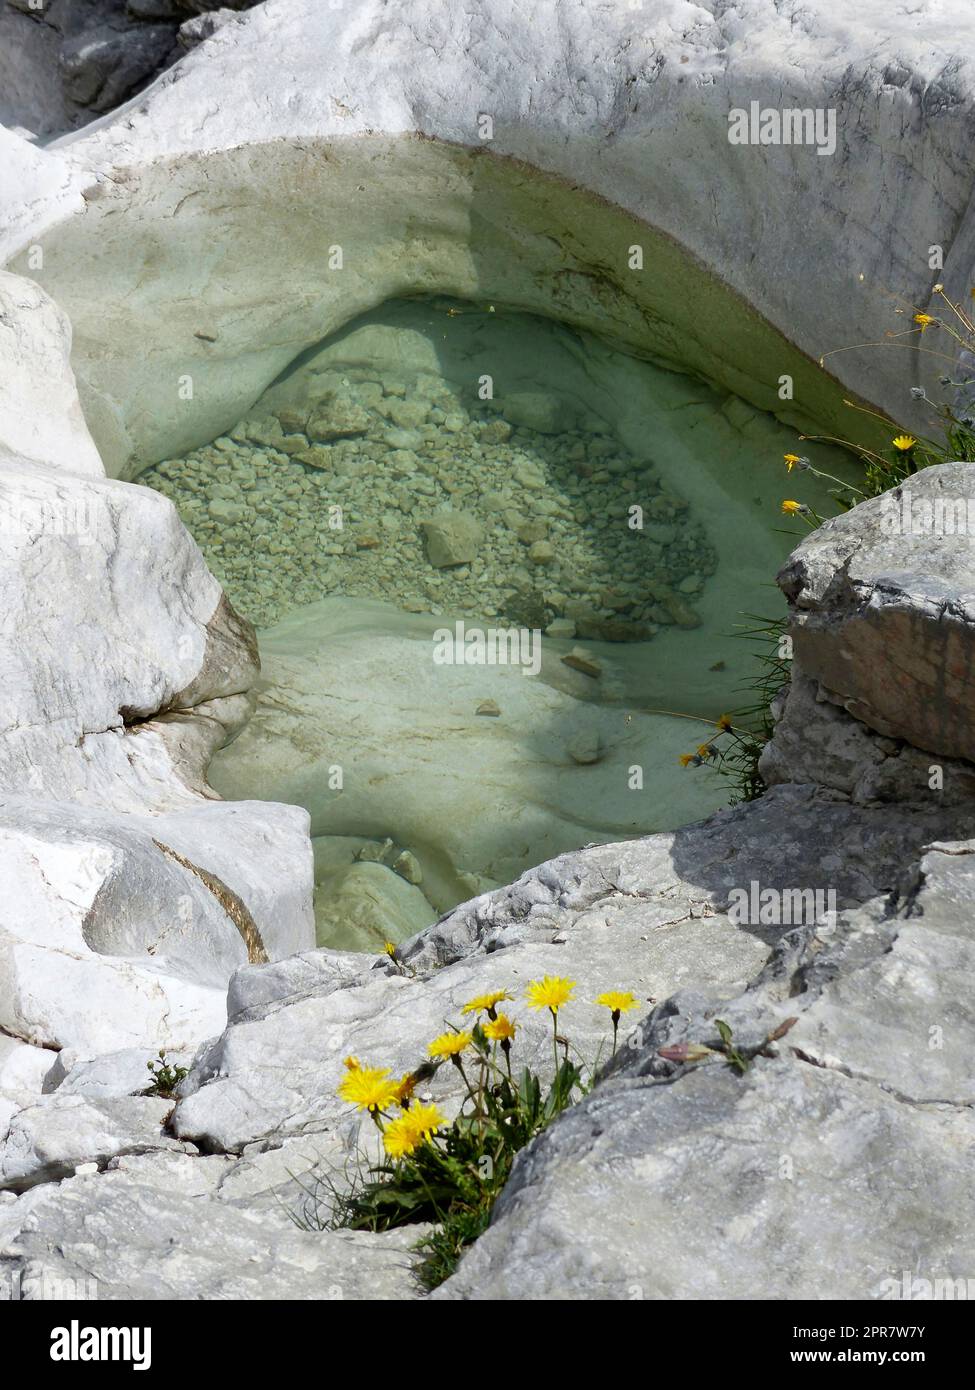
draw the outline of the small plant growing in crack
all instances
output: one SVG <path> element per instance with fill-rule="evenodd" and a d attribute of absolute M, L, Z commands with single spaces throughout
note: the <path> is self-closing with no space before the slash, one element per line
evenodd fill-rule
<path fill-rule="evenodd" d="M 165 1049 L 160 1049 L 156 1058 L 146 1063 L 151 1076 L 151 1084 L 144 1094 L 167 1099 L 174 1099 L 176 1089 L 188 1074 L 188 1068 L 177 1065 L 172 1065 L 167 1062 Z"/>
<path fill-rule="evenodd" d="M 797 1017 L 789 1017 L 769 1033 L 756 1045 L 746 1047 L 735 1042 L 731 1026 L 725 1020 L 715 1019 L 715 1027 L 721 1041 L 716 1048 L 702 1043 L 684 1042 L 658 1049 L 658 1055 L 669 1061 L 686 1064 L 695 1064 L 713 1056 L 723 1056 L 729 1065 L 741 1075 L 745 1074 L 758 1056 L 771 1057 L 776 1055 L 771 1049 L 773 1044 L 785 1036 L 798 1021 Z"/>

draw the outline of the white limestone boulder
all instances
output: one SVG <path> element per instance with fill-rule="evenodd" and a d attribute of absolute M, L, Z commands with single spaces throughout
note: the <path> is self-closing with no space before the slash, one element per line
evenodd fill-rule
<path fill-rule="evenodd" d="M 41 1092 L 46 1078 L 57 1061 L 57 1054 L 45 1048 L 33 1046 L 15 1037 L 0 1032 L 0 1090 L 21 1090 Z"/>
<path fill-rule="evenodd" d="M 691 0 L 589 8 L 561 0 L 527 9 L 509 0 L 478 6 L 410 0 L 392 9 L 381 0 L 282 0 L 229 23 L 124 108 L 33 159 L 52 161 L 48 191 L 29 222 L 17 215 L 25 196 L 12 181 L 10 257 L 44 229 L 45 267 L 37 276 L 72 316 L 78 336 L 75 356 L 89 419 L 111 473 L 122 473 L 220 434 L 301 350 L 391 294 L 440 291 L 532 309 L 614 337 L 635 350 L 695 371 L 802 426 L 854 433 L 864 421 L 841 404 L 856 389 L 908 427 L 917 425 L 909 392 L 922 360 L 911 353 L 849 352 L 826 360 L 844 388 L 812 366 L 824 353 L 897 330 L 890 290 L 923 308 L 936 280 L 966 296 L 975 257 L 967 154 L 973 98 L 973 12 L 959 0 L 934 30 L 925 12 L 867 0 L 852 13 L 818 0 L 789 15 L 773 0 L 705 8 Z M 812 143 L 731 143 L 729 115 L 756 108 L 830 114 L 831 137 Z M 341 272 L 322 253 L 322 207 L 331 245 L 345 249 Z M 408 232 L 417 202 L 427 209 L 422 237 Z M 179 381 L 188 374 L 196 385 L 193 401 L 178 401 Z M 629 268 L 631 246 L 643 246 L 644 270 Z M 890 149 L 905 145 L 909 152 L 891 174 Z M 931 270 L 931 242 L 941 245 L 944 267 Z M 779 395 L 782 374 L 793 378 L 792 400 Z"/>
<path fill-rule="evenodd" d="M 0 1190 L 19 1190 L 72 1175 L 77 1167 L 88 1164 L 104 1166 L 109 1159 L 124 1153 L 138 1154 L 163 1149 L 185 1153 L 186 1148 L 163 1131 L 164 1122 L 173 1105 L 171 1100 L 149 1096 L 89 1099 L 79 1095 L 47 1097 L 19 1112 L 10 1123 L 6 1135 L 0 1134 Z"/>
<path fill-rule="evenodd" d="M 0 449 L 44 461 L 56 459 L 69 471 L 103 476 L 104 470 L 84 420 L 69 359 L 71 329 L 63 312 L 29 279 L 0 272 L 0 355 L 6 367 L 0 380 Z"/>
<path fill-rule="evenodd" d="M 67 362 L 68 325 L 36 286 L 4 276 L 0 361 L 11 363 L 0 405 L 0 647 L 5 699 L 0 729 L 0 849 L 6 893 L 0 915 L 0 1030 L 30 1044 L 95 1053 L 127 1046 L 192 1048 L 224 1025 L 226 983 L 240 963 L 285 955 L 313 944 L 312 857 L 306 813 L 290 806 L 224 805 L 204 780 L 211 751 L 240 728 L 259 666 L 253 632 L 232 610 L 170 503 L 145 488 L 106 480 L 81 415 Z"/>

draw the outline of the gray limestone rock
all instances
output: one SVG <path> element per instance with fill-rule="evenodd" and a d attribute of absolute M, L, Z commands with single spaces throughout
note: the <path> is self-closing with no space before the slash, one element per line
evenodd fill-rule
<path fill-rule="evenodd" d="M 904 1270 L 934 1278 L 965 1278 L 975 1256 L 975 1235 L 968 1217 L 975 1190 L 970 1158 L 975 1137 L 968 1047 L 975 952 L 975 875 L 970 844 L 933 848 L 897 899 L 876 899 L 820 928 L 802 928 L 784 940 L 754 984 L 738 999 L 690 996 L 658 1006 L 604 1083 L 521 1154 L 487 1231 L 435 1297 L 473 1299 L 865 1299 L 898 1297 Z M 717 1052 L 695 1064 L 667 1061 L 659 1049 L 690 1041 L 720 1048 L 715 1019 L 729 1023 L 736 1044 L 754 1047 L 790 1017 L 798 1021 L 742 1076 Z"/>
<path fill-rule="evenodd" d="M 98 112 L 110 110 L 153 74 L 163 64 L 174 45 L 174 28 L 164 24 L 146 24 L 123 29 L 108 25 L 87 29 L 76 37 L 66 40 L 61 49 L 60 64 L 67 96 L 74 102 Z"/>
<path fill-rule="evenodd" d="M 78 1166 L 93 1163 L 102 1168 L 112 1157 L 125 1153 L 142 1153 L 162 1149 L 185 1151 L 186 1147 L 163 1132 L 162 1125 L 173 1106 L 172 1100 L 150 1097 L 86 1098 L 83 1094 L 63 1095 L 55 1094 L 23 1109 L 12 1119 L 4 1139 L 0 1139 L 0 1188 L 19 1190 L 41 1183 L 56 1181 L 74 1172 Z"/>
<path fill-rule="evenodd" d="M 428 558 L 431 565 L 438 569 L 471 562 L 476 558 L 483 536 L 483 528 L 474 516 L 462 512 L 444 511 L 420 523 L 426 541 Z"/>
<path fill-rule="evenodd" d="M 160 1155 L 145 1163 L 38 1187 L 0 1209 L 0 1299 L 58 1297 L 68 1287 L 99 1300 L 293 1300 L 411 1299 L 420 1293 L 413 1272 L 417 1258 L 410 1251 L 422 1232 L 415 1229 L 385 1234 L 300 1230 L 218 1198 L 215 1185 L 226 1170 L 224 1160 Z"/>
<path fill-rule="evenodd" d="M 925 469 L 892 491 L 825 522 L 799 545 L 778 579 L 790 603 L 796 657 L 802 670 L 858 719 L 877 732 L 945 757 L 975 760 L 975 556 L 967 520 L 975 477 L 971 464 L 951 463 Z"/>

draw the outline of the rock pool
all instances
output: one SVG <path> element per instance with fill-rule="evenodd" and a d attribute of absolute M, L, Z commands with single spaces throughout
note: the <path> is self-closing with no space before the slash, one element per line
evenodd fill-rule
<path fill-rule="evenodd" d="M 409 936 L 460 900 L 505 882 L 540 860 L 580 845 L 673 828 L 728 802 L 729 786 L 710 766 L 684 768 L 679 758 L 713 737 L 715 719 L 737 704 L 751 654 L 736 635 L 755 609 L 779 611 L 767 579 L 796 537 L 778 505 L 789 490 L 782 455 L 795 447 L 796 432 L 727 393 L 628 355 L 600 338 L 499 304 L 432 297 L 389 301 L 298 357 L 226 435 L 142 472 L 141 481 L 170 497 L 236 606 L 258 626 L 265 671 L 253 721 L 211 767 L 211 783 L 227 797 L 284 799 L 310 811 L 315 848 L 319 942 L 367 950 Z M 850 471 L 836 450 L 804 444 L 829 471 Z"/>

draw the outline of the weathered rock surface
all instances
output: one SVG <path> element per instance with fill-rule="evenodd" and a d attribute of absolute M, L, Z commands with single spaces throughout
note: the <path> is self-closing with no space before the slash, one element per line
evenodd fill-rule
<path fill-rule="evenodd" d="M 68 128 L 73 122 L 73 114 L 57 80 L 57 66 L 61 37 L 52 28 L 23 12 L 27 8 L 7 1 L 0 5 L 0 124 L 21 130 L 28 136 L 43 135 Z"/>
<path fill-rule="evenodd" d="M 948 759 L 917 749 L 905 741 L 881 736 L 845 711 L 838 696 L 830 696 L 795 663 L 788 688 L 776 699 L 774 737 L 765 747 L 760 760 L 760 773 L 768 786 L 798 782 L 817 783 L 859 803 L 897 802 L 969 806 L 975 798 L 975 767 L 962 759 Z"/>
<path fill-rule="evenodd" d="M 72 1174 L 79 1165 L 93 1163 L 102 1167 L 108 1159 L 123 1154 L 137 1154 L 162 1149 L 185 1152 L 185 1147 L 164 1133 L 162 1126 L 172 1107 L 172 1101 L 153 1097 L 123 1097 L 92 1099 L 79 1095 L 63 1095 L 44 1099 L 20 1111 L 12 1121 L 0 1151 L 0 1189 L 21 1190 L 42 1182 L 56 1181 Z"/>
<path fill-rule="evenodd" d="M 403 967 L 323 950 L 258 970 L 241 970 L 230 989 L 230 1026 L 197 1060 L 174 1117 L 174 1132 L 212 1151 L 239 1151 L 244 1145 L 274 1136 L 326 1132 L 349 1125 L 347 1107 L 334 1095 L 347 1053 L 403 1073 L 422 1060 L 424 1046 L 472 995 L 504 986 L 520 997 L 528 980 L 550 972 L 577 979 L 579 1001 L 565 1024 L 583 1055 L 594 1056 L 607 1037 L 606 1013 L 591 1002 L 603 989 L 630 987 L 641 997 L 658 999 L 706 980 L 727 998 L 757 973 L 787 925 L 737 924 L 730 915 L 729 893 L 756 880 L 765 888 L 833 889 L 839 908 L 858 903 L 893 884 L 918 847 L 958 821 L 932 812 L 907 813 L 893 824 L 884 810 L 844 806 L 816 795 L 812 789 L 782 788 L 753 805 L 669 835 L 578 851 L 530 871 L 512 886 L 465 904 L 399 950 Z M 546 1021 L 530 1015 L 524 1019 L 524 1043 L 544 1065 L 551 1040 Z M 448 1103 L 459 1095 L 452 1070 L 432 1081 L 431 1092 Z"/>
<path fill-rule="evenodd" d="M 522 1154 L 487 1231 L 436 1298 L 702 1299 L 889 1298 L 905 1270 L 964 1278 L 975 1254 L 975 1239 L 968 1217 L 975 1191 L 970 1160 L 975 1137 L 967 1040 L 971 1037 L 975 881 L 970 844 L 933 849 L 895 900 L 878 898 L 825 927 L 804 927 L 784 938 L 772 962 L 750 991 L 736 1000 L 680 995 L 651 1014 L 641 1039 L 622 1056 L 613 1076 Z M 714 1018 L 729 1022 L 737 1045 L 753 1045 L 791 1016 L 799 1023 L 742 1077 L 719 1055 L 690 1068 L 663 1061 L 658 1048 L 685 1040 L 720 1046 Z"/>
<path fill-rule="evenodd" d="M 369 1233 L 298 1231 L 283 1213 L 261 1217 L 219 1197 L 220 1183 L 228 1178 L 228 1161 L 166 1154 L 122 1159 L 113 1171 L 36 1187 L 8 1205 L 0 1205 L 0 1299 L 62 1297 L 66 1287 L 100 1300 L 243 1299 L 275 1300 L 308 1299 L 410 1299 L 419 1293 L 413 1273 L 416 1230 L 376 1236 Z"/>
<path fill-rule="evenodd" d="M 710 378 L 797 423 L 849 434 L 856 422 L 808 359 L 897 327 L 885 285 L 923 307 L 936 277 L 958 296 L 968 295 L 973 258 L 968 150 L 975 81 L 965 45 L 974 21 L 960 2 L 936 34 L 922 13 L 871 0 L 851 15 L 822 0 L 787 16 L 774 0 L 744 0 L 736 6 L 667 0 L 648 15 L 621 2 L 595 11 L 561 0 L 527 11 L 504 0 L 472 10 L 461 0 L 441 4 L 286 0 L 228 23 L 110 120 L 62 145 L 48 157 L 90 174 L 84 215 L 60 187 L 37 210 L 34 226 L 66 217 L 42 275 L 88 345 L 76 353 L 85 399 L 110 471 L 122 473 L 215 436 L 230 425 L 299 352 L 391 293 L 449 292 L 562 317 Z M 835 111 L 835 153 L 821 154 L 813 144 L 737 145 L 729 142 L 729 111 L 763 107 Z M 913 353 L 830 357 L 827 363 L 857 387 L 869 361 L 873 400 L 909 428 L 916 424 L 908 389 L 920 368 Z M 326 182 L 336 245 L 360 248 L 337 276 L 322 255 L 319 213 Z M 401 232 L 417 199 L 430 205 L 422 243 L 404 257 Z M 772 191 L 801 202 L 804 216 L 767 222 Z M 942 272 L 907 248 L 930 245 L 933 225 L 948 250 Z M 210 281 L 203 248 L 233 244 L 235 257 Z M 189 369 L 199 384 L 192 401 L 173 409 L 177 379 Z M 889 149 L 911 140 L 891 197 Z M 199 268 L 191 295 L 171 293 L 188 264 Z M 653 273 L 630 270 L 626 250 L 640 245 Z M 167 248 L 165 268 L 148 277 L 162 227 Z M 226 194 L 244 178 L 252 199 L 238 210 Z M 379 171 L 383 197 L 367 201 L 357 191 Z M 791 405 L 776 393 L 783 371 L 796 383 Z M 117 344 L 110 358 L 97 350 L 109 321 Z M 526 198 L 522 168 L 541 171 Z M 493 118 L 492 138 L 484 139 L 481 113 Z M 11 186 L 13 218 L 25 194 Z M 193 340 L 203 316 L 211 338 Z M 758 314 L 784 333 L 777 341 Z M 26 244 L 12 235 L 9 255 Z"/>
<path fill-rule="evenodd" d="M 963 463 L 950 463 L 923 470 L 900 487 L 820 526 L 799 545 L 778 580 L 789 600 L 796 659 L 802 671 L 859 720 L 881 734 L 948 758 L 975 759 L 975 556 L 968 523 L 969 505 L 975 520 L 972 467 Z"/>
<path fill-rule="evenodd" d="M 58 1055 L 50 1050 L 30 1045 L 18 1038 L 0 1033 L 0 1090 L 23 1090 L 41 1092 L 46 1077 L 56 1063 Z"/>
<path fill-rule="evenodd" d="M 206 784 L 205 769 L 213 750 L 241 727 L 259 666 L 253 632 L 232 610 L 169 503 L 145 489 L 106 480 L 82 418 L 67 362 L 68 324 L 35 285 L 5 275 L 1 288 L 0 356 L 11 363 L 0 405 L 0 660 L 4 673 L 4 716 L 0 726 L 0 859 L 6 891 L 0 913 L 0 1030 L 32 1044 L 93 1054 L 127 1045 L 193 1047 L 224 1024 L 226 982 L 240 963 L 289 954 L 313 944 L 312 859 L 305 814 L 292 807 L 224 805 Z"/>
<path fill-rule="evenodd" d="M 225 7 L 220 7 L 185 20 L 178 29 L 178 41 L 183 48 L 189 49 L 211 37 L 222 26 L 236 17 L 238 11 Z"/>
<path fill-rule="evenodd" d="M 5 365 L 0 381 L 0 449 L 46 462 L 56 457 L 70 471 L 102 476 L 104 472 L 98 453 L 85 425 L 69 360 L 71 337 L 66 317 L 33 281 L 0 272 L 0 357 Z"/>
<path fill-rule="evenodd" d="M 163 65 L 173 49 L 175 36 L 173 28 L 164 24 L 149 24 L 120 29 L 111 24 L 103 24 L 84 31 L 76 37 L 67 40 L 61 47 L 59 63 L 66 95 L 73 103 L 99 113 L 111 110 L 154 74 Z"/>
<path fill-rule="evenodd" d="M 270 861 L 299 868 L 293 846 L 303 824 L 290 813 L 276 820 L 259 809 L 215 805 L 177 815 L 140 818 L 5 797 L 0 806 L 0 866 L 10 893 L 0 910 L 0 1027 L 38 1045 L 74 1047 L 92 1053 L 141 1042 L 154 1051 L 160 1046 L 191 1047 L 222 1025 L 226 982 L 238 965 L 305 947 L 311 869 L 292 886 L 265 875 L 260 866 Z M 257 917 L 213 870 L 220 868 L 239 886 L 253 905 Z M 250 864 L 246 870 L 236 866 L 238 856 Z"/>

